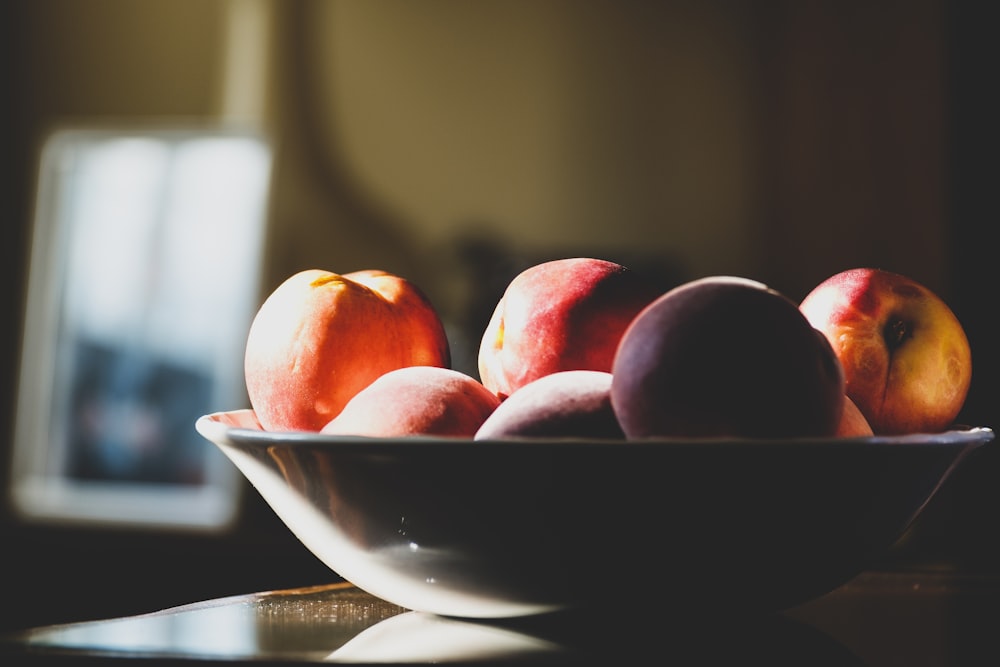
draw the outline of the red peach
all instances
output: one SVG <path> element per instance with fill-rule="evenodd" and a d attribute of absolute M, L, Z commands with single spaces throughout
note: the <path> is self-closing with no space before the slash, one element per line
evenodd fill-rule
<path fill-rule="evenodd" d="M 529 382 L 558 371 L 587 370 L 610 372 L 616 348 L 626 328 L 638 312 L 661 293 L 659 289 L 626 267 L 610 261 L 585 257 L 577 257 L 548 261 L 530 267 L 519 274 L 510 282 L 495 309 L 483 335 L 478 356 L 480 380 L 488 388 L 504 399 Z"/>

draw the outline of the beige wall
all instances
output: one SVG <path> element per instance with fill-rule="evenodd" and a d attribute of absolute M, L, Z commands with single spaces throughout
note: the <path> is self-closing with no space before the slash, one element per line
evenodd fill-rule
<path fill-rule="evenodd" d="M 13 103 L 25 107 L 27 119 L 43 129 L 60 122 L 169 117 L 204 117 L 213 111 L 221 79 L 219 42 L 226 18 L 225 3 L 214 0 L 153 0 L 141 3 L 118 0 L 36 0 L 17 0 L 17 84 L 24 90 Z"/>
<path fill-rule="evenodd" d="M 432 247 L 463 233 L 486 233 L 515 248 L 604 247 L 609 253 L 641 247 L 652 253 L 680 256 L 697 271 L 747 271 L 753 267 L 752 229 L 746 211 L 752 206 L 756 95 L 752 35 L 740 3 L 726 3 L 733 11 L 711 10 L 712 3 L 670 3 L 645 6 L 572 2 L 459 3 L 436 0 L 429 2 L 321 3 L 309 35 L 316 54 L 310 97 L 328 121 L 318 139 L 351 168 L 362 191 L 386 203 Z"/>
<path fill-rule="evenodd" d="M 800 3 L 678 0 L 666 3 L 584 1 L 324 0 L 42 0 L 21 3 L 21 103 L 31 137 L 60 122 L 171 119 L 225 120 L 258 124 L 271 134 L 278 152 L 266 288 L 297 268 L 320 266 L 340 271 L 379 266 L 414 277 L 448 310 L 462 308 L 478 294 L 450 247 L 459 235 L 483 235 L 516 254 L 535 256 L 566 251 L 661 258 L 690 274 L 733 273 L 764 279 L 796 298 L 826 274 L 861 263 L 878 263 L 916 276 L 946 292 L 943 60 L 938 1 L 913 2 L 903 14 L 876 4 L 866 11 L 843 9 L 838 2 Z"/>

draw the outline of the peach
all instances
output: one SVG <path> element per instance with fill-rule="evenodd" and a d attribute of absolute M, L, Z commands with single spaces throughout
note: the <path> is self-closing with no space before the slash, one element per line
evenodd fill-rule
<path fill-rule="evenodd" d="M 970 345 L 962 325 L 949 307 L 938 295 L 909 277 L 879 269 L 858 267 L 832 275 L 814 288 L 800 303 L 800 309 L 812 325 L 824 333 L 839 358 L 844 370 L 847 394 L 865 416 L 875 434 L 900 434 L 920 432 L 941 432 L 953 424 L 964 404 L 971 383 L 972 365 Z"/>
<path fill-rule="evenodd" d="M 475 435 L 475 440 L 504 439 L 515 437 L 560 437 L 625 439 L 611 405 L 610 390 L 612 377 L 610 373 L 601 371 L 572 370 L 552 373 L 524 385 L 511 394 L 484 422 Z"/>
<path fill-rule="evenodd" d="M 415 365 L 449 367 L 451 351 L 443 325 L 429 300 L 414 284 L 401 277 L 383 271 L 369 270 L 342 274 L 312 268 L 290 276 L 265 299 L 252 322 L 246 344 L 244 370 L 247 394 L 264 430 L 318 431 L 333 419 L 353 396 L 388 371 Z"/>
<path fill-rule="evenodd" d="M 835 435 L 839 437 L 869 437 L 874 435 L 872 428 L 863 414 L 857 406 L 849 397 L 845 396 L 844 409 Z"/>
<path fill-rule="evenodd" d="M 610 261 L 586 257 L 572 257 L 544 262 L 525 269 L 511 281 L 496 306 L 482 338 L 478 355 L 478 367 L 482 384 L 503 399 L 530 382 L 557 371 L 576 370 L 610 371 L 615 351 L 622 335 L 635 315 L 661 293 L 658 288 L 624 266 Z"/>
<path fill-rule="evenodd" d="M 410 366 L 387 372 L 356 394 L 332 420 L 320 431 L 325 434 L 370 436 L 375 437 L 400 437 L 414 435 L 450 436 L 471 438 L 500 403 L 500 399 L 474 378 L 457 370 L 431 366 Z"/>
<path fill-rule="evenodd" d="M 638 315 L 623 336 L 614 361 L 611 391 L 612 405 L 628 438 L 683 436 L 758 437 L 834 436 L 842 415 L 845 395 L 842 369 L 827 340 L 809 324 L 794 302 L 760 282 L 735 277 L 713 276 L 688 282 L 665 293 Z"/>

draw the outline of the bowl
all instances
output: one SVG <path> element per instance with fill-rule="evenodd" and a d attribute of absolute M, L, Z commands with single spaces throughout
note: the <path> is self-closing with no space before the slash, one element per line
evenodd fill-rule
<path fill-rule="evenodd" d="M 220 448 L 304 546 L 342 578 L 376 596 L 411 610 L 467 618 L 503 618 L 562 611 L 602 610 L 637 604 L 688 615 L 779 611 L 820 596 L 853 578 L 895 543 L 965 457 L 995 437 L 989 428 L 963 428 L 937 434 L 841 439 L 662 439 L 635 441 L 556 439 L 478 441 L 432 437 L 370 438 L 262 430 L 251 409 L 207 414 L 196 422 L 197 432 Z"/>

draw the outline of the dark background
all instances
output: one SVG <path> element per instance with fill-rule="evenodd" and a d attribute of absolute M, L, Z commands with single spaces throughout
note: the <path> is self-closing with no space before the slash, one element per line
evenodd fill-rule
<path fill-rule="evenodd" d="M 996 103 L 991 93 L 996 76 L 996 42 L 985 2 L 766 3 L 719 3 L 725 9 L 739 8 L 751 22 L 765 103 L 756 125 L 763 158 L 755 168 L 762 178 L 756 211 L 760 246 L 771 249 L 756 266 L 760 277 L 784 286 L 796 297 L 824 276 L 863 260 L 885 263 L 925 280 L 949 302 L 965 326 L 972 344 L 975 368 L 972 389 L 961 420 L 967 424 L 996 426 L 1000 393 L 996 336 L 999 305 L 992 230 L 997 223 Z M 240 521 L 231 532 L 215 535 L 43 525 L 23 522 L 5 507 L 0 517 L 0 591 L 4 591 L 0 629 L 148 611 L 216 596 L 331 581 L 337 578 L 299 545 L 252 492 L 247 491 Z M 59 81 L 40 80 L 36 61 L 44 21 L 73 20 L 73 3 L 0 3 L 0 230 L 0 318 L 0 479 L 8 480 L 29 233 L 39 138 L 62 117 L 104 120 L 124 116 L 211 115 L 211 103 L 189 104 L 169 93 L 175 73 L 135 73 L 136 81 L 164 87 L 119 109 L 81 91 L 74 97 L 58 92 L 82 78 L 93 83 L 99 75 L 66 68 Z M 954 568 L 971 571 L 1000 571 L 1000 484 L 996 447 L 982 451 L 952 479 L 919 522 L 881 566 L 901 568 Z M 907 84 L 881 78 L 852 41 L 823 40 L 840 29 L 878 45 L 885 27 L 905 23 L 915 5 L 936 18 L 920 23 L 932 51 L 907 46 L 916 59 Z M 373 218 L 344 173 L 321 166 L 307 149 L 310 142 L 287 128 L 284 174 L 331 180 L 322 187 L 344 217 Z M 476 278 L 502 285 L 513 266 L 561 250 L 552 246 L 512 250 L 500 243 L 491 251 L 474 246 L 492 260 L 493 274 Z M 265 286 L 322 250 L 275 239 Z M 214 2 L 198 22 L 166 26 L 177 40 L 189 40 L 195 53 L 223 12 Z M 854 75 L 869 76 L 864 85 L 839 88 L 836 73 L 823 78 L 804 68 L 812 64 L 855 62 Z M 871 217 L 837 220 L 836 194 L 868 193 L 856 206 Z M 491 295 L 453 315 L 474 333 Z M 282 127 L 297 127 L 311 112 L 286 95 Z M 377 228 L 362 225 L 355 232 L 362 263 L 370 260 Z M 910 152 L 907 141 L 923 147 L 928 126 L 940 129 L 940 152 Z M 411 265 L 404 249 L 386 250 L 385 265 L 406 272 Z M 288 187 L 277 194 L 279 209 L 295 210 L 297 190 Z M 814 36 L 801 6 L 813 9 L 824 27 Z M 289 2 L 284 21 L 309 8 L 310 3 Z M 830 122 L 833 114 L 845 110 L 855 114 L 847 125 Z M 126 3 L 98 2 L 103 12 L 125 10 Z M 700 271 L 680 258 L 677 277 Z M 830 164 L 828 152 L 835 143 L 844 163 Z M 863 103 L 884 94 L 892 99 L 881 105 Z M 330 247 L 331 258 L 351 253 L 350 249 Z M 650 18 L 635 11 L 636 30 Z M 886 180 L 886 171 L 904 175 Z M 287 223 L 277 214 L 276 228 Z"/>

